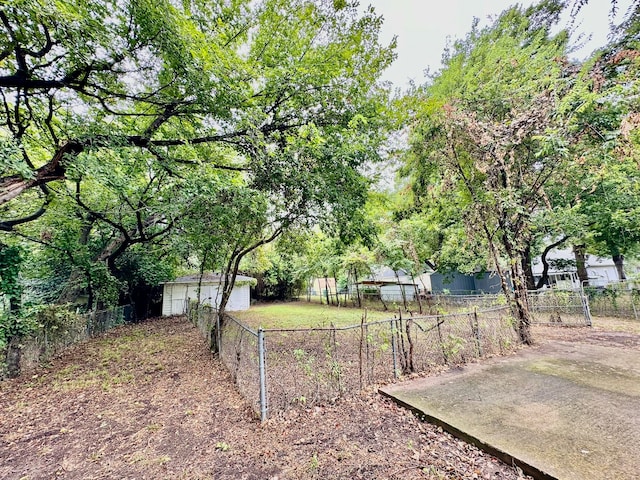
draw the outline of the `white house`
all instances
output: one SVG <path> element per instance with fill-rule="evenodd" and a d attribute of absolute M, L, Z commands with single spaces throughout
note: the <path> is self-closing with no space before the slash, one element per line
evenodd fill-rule
<path fill-rule="evenodd" d="M 547 255 L 547 261 L 550 265 L 548 273 L 549 285 L 564 289 L 580 288 L 580 284 L 575 265 L 575 256 L 571 248 L 564 248 L 560 249 L 552 249 Z M 614 261 L 610 258 L 605 258 L 590 254 L 585 255 L 585 265 L 587 272 L 590 286 L 602 287 L 610 284 L 619 282 L 619 278 Z M 542 276 L 543 266 L 541 259 L 538 257 L 532 261 L 532 269 L 534 277 L 536 281 Z"/>
<path fill-rule="evenodd" d="M 196 300 L 200 299 L 201 303 L 215 307 L 219 306 L 222 294 L 221 286 L 224 281 L 223 277 L 218 274 L 207 273 L 202 278 L 201 285 L 199 274 L 184 276 L 173 281 L 164 283 L 163 293 L 162 316 L 179 315 L 185 314 L 190 300 Z M 251 277 L 238 275 L 225 310 L 232 311 L 248 310 L 250 306 L 250 287 L 256 285 L 256 280 Z M 200 283 L 200 296 L 199 291 Z"/>

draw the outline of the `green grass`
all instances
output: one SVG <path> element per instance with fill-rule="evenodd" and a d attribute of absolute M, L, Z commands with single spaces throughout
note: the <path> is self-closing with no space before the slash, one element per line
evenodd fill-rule
<path fill-rule="evenodd" d="M 285 303 L 277 303 L 253 305 L 249 310 L 240 312 L 232 312 L 233 316 L 255 328 L 261 327 L 265 328 L 301 328 L 320 327 L 339 326 L 355 325 L 360 323 L 364 311 L 360 309 L 347 307 L 339 307 L 303 302 L 289 302 Z M 393 312 L 367 310 L 367 322 L 386 319 L 393 317 Z"/>

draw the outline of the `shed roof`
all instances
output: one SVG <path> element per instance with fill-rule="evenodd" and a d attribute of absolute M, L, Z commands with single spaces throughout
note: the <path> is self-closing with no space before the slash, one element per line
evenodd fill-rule
<path fill-rule="evenodd" d="M 199 283 L 201 275 L 199 274 L 192 274 L 180 277 L 170 282 L 164 282 L 170 284 L 188 284 Z M 202 277 L 202 283 L 209 283 L 218 284 L 223 281 L 223 275 L 216 273 L 205 273 Z M 236 275 L 236 283 L 241 282 L 252 281 L 256 280 L 252 277 L 241 275 Z"/>

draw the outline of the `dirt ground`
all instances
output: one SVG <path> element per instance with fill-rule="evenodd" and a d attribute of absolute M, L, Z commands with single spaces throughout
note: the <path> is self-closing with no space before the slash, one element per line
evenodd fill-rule
<path fill-rule="evenodd" d="M 102 336 L 75 346 L 45 367 L 10 381 L 0 382 L 0 479 L 44 479 L 352 479 L 524 479 L 518 471 L 424 422 L 373 392 L 341 399 L 333 405 L 295 410 L 261 424 L 236 391 L 226 370 L 207 350 L 196 329 L 182 318 L 167 318 L 118 328 Z"/>
<path fill-rule="evenodd" d="M 122 327 L 72 348 L 45 367 L 14 380 L 0 382 L 0 478 L 29 480 L 58 478 L 69 479 L 342 479 L 523 479 L 519 472 L 432 426 L 419 421 L 409 413 L 372 392 L 340 399 L 336 404 L 295 410 L 261 425 L 235 389 L 225 368 L 209 354 L 196 329 L 181 318 L 168 318 Z M 559 339 L 640 348 L 640 322 L 614 319 L 596 319 L 593 328 L 534 327 L 536 340 Z"/>

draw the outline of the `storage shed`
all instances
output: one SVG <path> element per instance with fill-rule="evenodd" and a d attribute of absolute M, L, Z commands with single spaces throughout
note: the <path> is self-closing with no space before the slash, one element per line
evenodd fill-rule
<path fill-rule="evenodd" d="M 224 281 L 223 277 L 218 274 L 207 273 L 202 278 L 201 285 L 200 281 L 200 274 L 189 275 L 180 277 L 173 281 L 164 283 L 163 291 L 162 316 L 180 315 L 185 313 L 190 300 L 198 300 L 198 289 L 200 285 L 200 302 L 216 307 L 220 304 L 222 293 L 221 285 Z M 238 275 L 226 308 L 229 311 L 249 310 L 250 302 L 250 287 L 256 285 L 256 279 L 246 276 Z"/>

